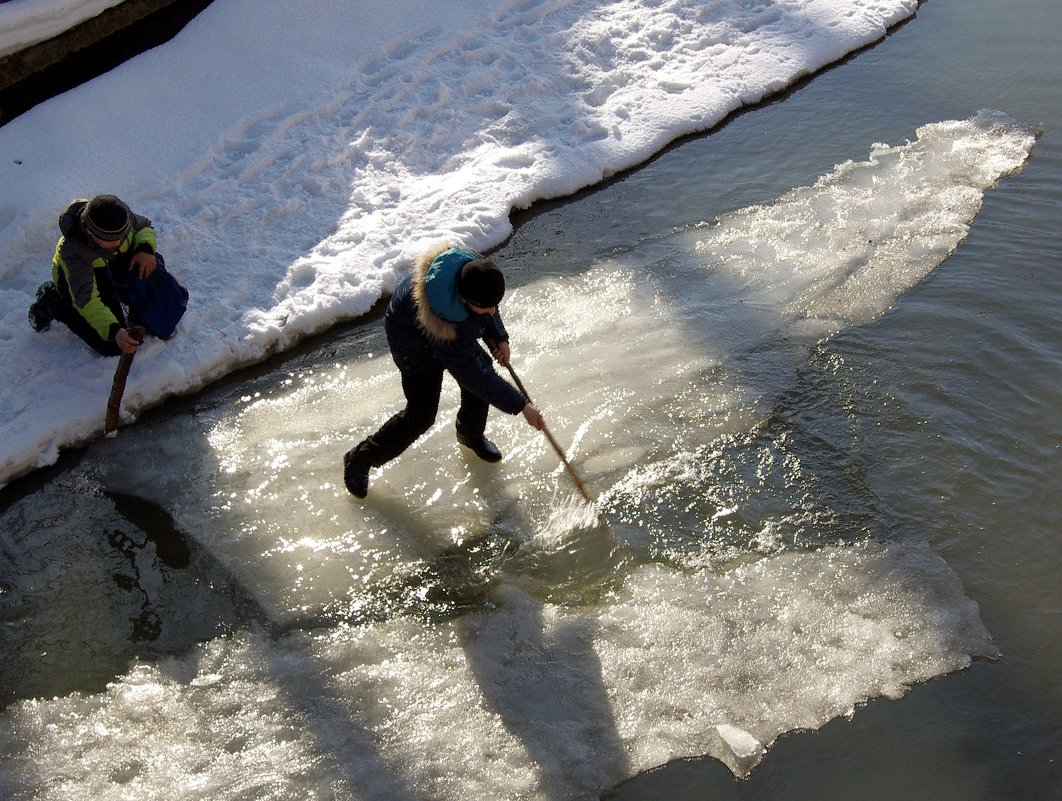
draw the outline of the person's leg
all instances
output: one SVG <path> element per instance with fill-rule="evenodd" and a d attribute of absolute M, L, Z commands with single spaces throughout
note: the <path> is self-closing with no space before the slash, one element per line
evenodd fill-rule
<path fill-rule="evenodd" d="M 406 403 L 405 408 L 393 416 L 375 433 L 362 442 L 353 450 L 372 467 L 380 466 L 400 455 L 432 426 L 437 416 L 442 384 L 443 372 L 441 368 L 402 373 L 401 380 Z"/>
<path fill-rule="evenodd" d="M 443 376 L 443 369 L 439 366 L 416 371 L 401 371 L 401 378 L 406 404 L 404 409 L 391 417 L 378 431 L 361 442 L 344 456 L 344 480 L 348 490 L 358 498 L 366 497 L 368 487 L 368 472 L 371 467 L 378 467 L 397 457 L 430 428 L 437 416 Z"/>
<path fill-rule="evenodd" d="M 53 281 L 47 281 L 39 286 L 36 292 L 35 299 L 28 310 L 28 317 L 30 324 L 34 331 L 41 332 L 49 330 L 52 322 L 56 319 L 58 307 L 61 302 L 61 298 Z"/>
<path fill-rule="evenodd" d="M 484 436 L 489 409 L 488 403 L 473 393 L 461 388 L 461 402 L 456 419 L 457 438 L 459 443 L 471 449 L 481 458 L 489 462 L 498 462 L 502 457 L 500 450 Z"/>
<path fill-rule="evenodd" d="M 482 437 L 485 431 L 489 410 L 489 404 L 473 393 L 461 388 L 461 401 L 456 417 L 456 428 L 459 435 L 472 439 Z"/>
<path fill-rule="evenodd" d="M 51 305 L 51 309 L 54 319 L 62 323 L 94 350 L 102 356 L 120 356 L 122 352 L 115 342 L 104 339 L 73 306 L 68 300 L 57 293 Z M 121 322 L 123 318 L 119 305 L 117 317 Z"/>

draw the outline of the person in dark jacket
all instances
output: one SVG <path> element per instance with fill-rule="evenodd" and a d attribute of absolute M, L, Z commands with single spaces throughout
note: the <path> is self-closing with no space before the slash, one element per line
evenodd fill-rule
<path fill-rule="evenodd" d="M 354 496 L 364 499 L 369 487 L 369 470 L 396 458 L 432 426 L 437 415 L 444 371 L 450 373 L 460 385 L 461 402 L 456 419 L 457 441 L 488 462 L 500 461 L 502 454 L 484 435 L 490 405 L 512 415 L 522 414 L 530 425 L 540 430 L 544 424 L 540 411 L 517 389 L 495 372 L 489 357 L 478 342 L 484 339 L 498 363 L 508 366 L 510 355 L 508 337 L 497 308 L 505 292 L 504 277 L 494 262 L 468 250 L 441 245 L 418 258 L 411 276 L 401 283 L 391 299 L 385 317 L 385 331 L 391 354 L 400 372 L 406 406 L 376 432 L 344 455 L 344 484 Z"/>
<path fill-rule="evenodd" d="M 102 356 L 115 356 L 136 351 L 138 343 L 129 333 L 124 306 L 130 303 L 123 290 L 131 278 L 145 279 L 162 265 L 162 257 L 156 253 L 156 232 L 147 218 L 133 213 L 126 204 L 114 195 L 99 195 L 89 199 L 78 199 L 71 202 L 59 219 L 61 235 L 56 246 L 52 263 L 52 281 L 41 285 L 29 313 L 30 322 L 35 331 L 47 330 L 53 320 L 59 320 Z"/>

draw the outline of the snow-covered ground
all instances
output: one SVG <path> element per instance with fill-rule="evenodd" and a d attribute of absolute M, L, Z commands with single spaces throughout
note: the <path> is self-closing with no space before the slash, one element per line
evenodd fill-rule
<path fill-rule="evenodd" d="M 510 0 L 493 4 L 472 2 L 309 0 L 295 13 L 254 0 L 216 0 L 172 41 L 0 127 L 0 411 L 6 426 L 0 453 L 0 483 L 56 460 L 59 449 L 100 435 L 115 361 L 97 357 L 60 325 L 36 335 L 25 316 L 38 284 L 48 278 L 59 214 L 71 198 L 113 191 L 155 222 L 167 264 L 191 291 L 191 307 L 173 341 L 149 341 L 135 360 L 124 403 L 129 415 L 198 387 L 339 321 L 360 316 L 398 283 L 416 252 L 442 239 L 486 251 L 510 235 L 509 211 L 576 191 L 644 160 L 678 137 L 707 127 L 878 38 L 916 11 L 917 0 L 783 0 L 776 2 L 670 0 Z M 0 5 L 0 52 L 20 46 L 41 18 L 76 21 L 111 3 L 15 0 Z"/>

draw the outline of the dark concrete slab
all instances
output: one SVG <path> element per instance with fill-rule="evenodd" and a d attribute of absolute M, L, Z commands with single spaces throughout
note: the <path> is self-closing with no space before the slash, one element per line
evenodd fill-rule
<path fill-rule="evenodd" d="M 0 58 L 0 126 L 46 99 L 58 95 L 110 70 L 136 55 L 171 39 L 192 19 L 210 4 L 212 0 L 127 0 L 52 38 Z"/>

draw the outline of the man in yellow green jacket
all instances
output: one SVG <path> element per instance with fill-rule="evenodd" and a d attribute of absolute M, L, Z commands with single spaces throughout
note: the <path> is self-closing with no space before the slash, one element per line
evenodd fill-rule
<path fill-rule="evenodd" d="M 46 330 L 54 318 L 63 323 L 101 355 L 111 356 L 135 352 L 139 344 L 129 333 L 123 303 L 128 305 L 129 300 L 124 291 L 131 278 L 145 279 L 161 266 L 163 260 L 156 253 L 156 233 L 149 219 L 132 212 L 126 204 L 114 195 L 98 195 L 88 200 L 80 199 L 72 201 L 59 219 L 61 235 L 55 249 L 52 265 L 52 282 L 41 285 L 29 314 L 31 324 L 36 331 Z"/>

